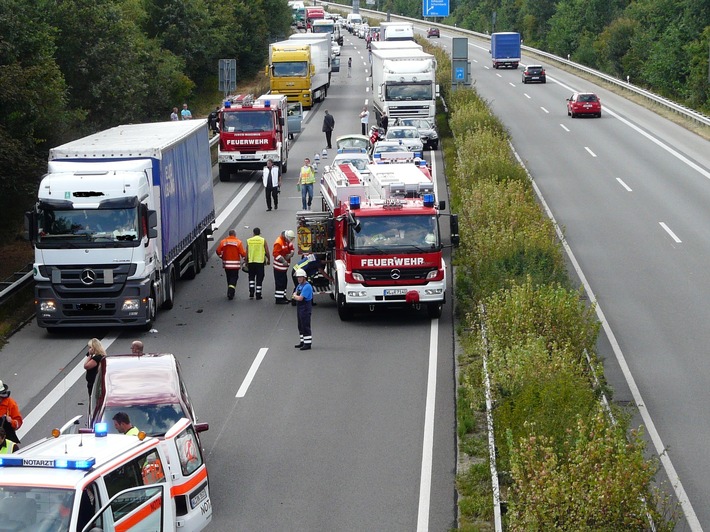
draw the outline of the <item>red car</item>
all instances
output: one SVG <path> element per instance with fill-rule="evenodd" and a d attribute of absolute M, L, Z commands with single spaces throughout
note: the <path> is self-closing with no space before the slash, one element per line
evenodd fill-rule
<path fill-rule="evenodd" d="M 567 99 L 567 114 L 573 118 L 582 115 L 589 115 L 599 117 L 601 117 L 602 107 L 599 97 L 595 93 L 581 92 L 575 92 L 571 97 Z"/>
<path fill-rule="evenodd" d="M 439 28 L 434 27 L 430 27 L 427 31 L 427 38 L 434 37 L 440 38 L 440 32 Z"/>

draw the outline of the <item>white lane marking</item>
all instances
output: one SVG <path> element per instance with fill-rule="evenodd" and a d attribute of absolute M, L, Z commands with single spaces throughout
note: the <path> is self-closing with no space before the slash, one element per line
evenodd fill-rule
<path fill-rule="evenodd" d="M 483 67 L 486 69 L 490 69 L 490 67 L 486 65 Z"/>
<path fill-rule="evenodd" d="M 593 157 L 597 157 L 597 156 L 590 148 L 585 146 L 585 150 Z"/>
<path fill-rule="evenodd" d="M 502 75 L 500 73 L 496 73 L 497 77 L 502 78 Z"/>
<path fill-rule="evenodd" d="M 632 189 L 620 178 L 616 178 L 619 183 L 629 192 L 632 192 Z"/>
<path fill-rule="evenodd" d="M 524 92 L 524 96 L 529 99 L 531 99 L 531 96 L 529 94 L 525 93 Z"/>
<path fill-rule="evenodd" d="M 645 427 L 668 477 L 669 481 L 682 508 L 690 529 L 695 532 L 702 532 L 702 527 L 698 518 L 669 456 L 668 450 L 656 428 L 650 413 L 632 374 L 624 355 L 612 329 L 606 318 L 601 306 L 567 241 L 561 229 L 535 181 L 531 179 L 532 186 L 546 213 L 554 225 L 557 234 L 574 269 L 583 285 L 591 303 L 595 309 L 598 318 L 609 341 L 618 363 L 631 392 L 636 406 L 643 420 Z M 514 151 L 516 158 L 521 165 L 525 166 L 518 153 Z"/>
<path fill-rule="evenodd" d="M 429 521 L 431 488 L 433 457 L 434 423 L 435 411 L 438 353 L 438 319 L 431 319 L 428 374 L 423 443 L 419 501 L 417 531 L 422 532 L 428 531 Z"/>
<path fill-rule="evenodd" d="M 560 125 L 566 132 L 570 132 L 570 131 L 564 124 L 560 124 Z"/>
<path fill-rule="evenodd" d="M 541 110 L 547 114 L 549 114 L 549 111 L 545 108 L 541 106 L 541 108 L 540 106 Z"/>
<path fill-rule="evenodd" d="M 509 85 L 512 87 L 516 87 L 516 85 L 514 83 L 510 82 L 509 81 Z"/>
<path fill-rule="evenodd" d="M 257 354 L 249 370 L 235 396 L 235 398 L 243 398 L 245 395 L 256 373 L 268 350 L 268 348 L 261 348 Z"/>
<path fill-rule="evenodd" d="M 682 243 L 682 242 L 667 225 L 663 222 L 659 222 L 659 224 L 673 239 L 676 243 Z"/>
<path fill-rule="evenodd" d="M 66 393 L 85 373 L 83 366 L 84 360 L 82 359 L 77 366 L 74 367 L 42 400 L 24 419 L 22 426 L 17 432 L 18 437 L 21 439 L 43 418 Z M 111 334 L 101 339 L 101 343 L 107 350 L 118 337 L 116 334 Z"/>

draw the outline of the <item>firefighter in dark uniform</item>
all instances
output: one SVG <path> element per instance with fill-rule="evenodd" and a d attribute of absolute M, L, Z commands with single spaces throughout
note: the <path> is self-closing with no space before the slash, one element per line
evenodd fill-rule
<path fill-rule="evenodd" d="M 294 285 L 298 284 L 295 272 L 299 270 L 305 271 L 308 280 L 315 289 L 328 289 L 333 279 L 326 271 L 326 265 L 322 257 L 316 254 L 308 254 L 303 256 L 299 262 L 294 266 L 292 274 Z M 312 304 L 316 306 L 315 299 Z"/>
<path fill-rule="evenodd" d="M 298 284 L 292 295 L 292 300 L 296 301 L 297 305 L 297 317 L 300 343 L 294 346 L 301 350 L 310 350 L 312 343 L 311 321 L 312 307 L 313 291 L 312 287 L 308 281 L 306 272 L 302 270 L 296 270 L 295 275 L 298 281 Z"/>

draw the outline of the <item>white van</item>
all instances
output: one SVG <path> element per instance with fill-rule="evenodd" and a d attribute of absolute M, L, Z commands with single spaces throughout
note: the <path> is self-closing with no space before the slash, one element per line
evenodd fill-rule
<path fill-rule="evenodd" d="M 346 21 L 346 29 L 351 33 L 352 33 L 354 26 L 362 24 L 363 20 L 360 14 L 348 13 Z"/>
<path fill-rule="evenodd" d="M 29 445 L 16 453 L 0 455 L 0 516 L 3 530 L 43 532 L 69 532 L 92 530 L 137 532 L 146 530 L 195 532 L 203 530 L 211 522 L 212 512 L 207 471 L 195 431 L 190 421 L 184 417 L 168 431 L 163 439 L 110 433 L 100 424 L 93 434 L 60 434 Z"/>

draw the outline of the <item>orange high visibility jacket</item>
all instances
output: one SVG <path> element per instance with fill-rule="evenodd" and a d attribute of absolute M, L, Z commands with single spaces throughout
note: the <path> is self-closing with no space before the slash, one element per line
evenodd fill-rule
<path fill-rule="evenodd" d="M 23 425 L 23 417 L 20 412 L 18 405 L 14 399 L 10 397 L 7 397 L 0 400 L 0 418 L 5 415 L 9 418 L 8 420 L 13 429 L 17 430 Z"/>
<path fill-rule="evenodd" d="M 292 242 L 280 235 L 276 240 L 273 246 L 273 266 L 275 270 L 288 271 L 290 260 L 294 253 L 294 247 Z"/>
<path fill-rule="evenodd" d="M 223 267 L 225 269 L 234 269 L 239 270 L 241 265 L 241 259 L 245 259 L 247 255 L 242 243 L 237 237 L 227 237 L 220 242 L 216 252 L 218 256 L 222 259 Z"/>

